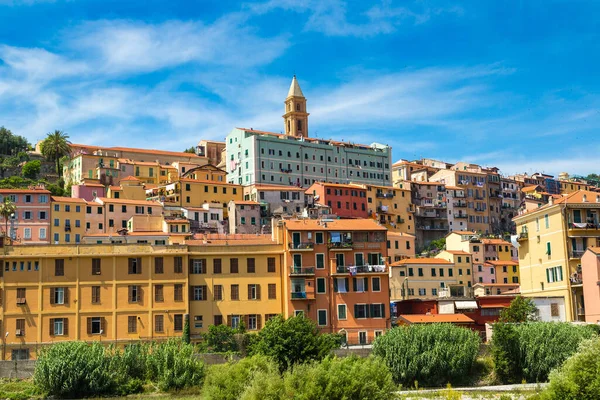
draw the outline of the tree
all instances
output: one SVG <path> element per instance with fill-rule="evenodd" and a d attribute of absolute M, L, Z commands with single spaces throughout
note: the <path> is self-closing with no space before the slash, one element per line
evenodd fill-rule
<path fill-rule="evenodd" d="M 9 236 L 8 231 L 8 222 L 11 215 L 16 212 L 16 205 L 11 201 L 9 197 L 5 197 L 2 203 L 0 203 L 0 216 L 4 217 L 5 223 L 5 236 L 7 237 Z"/>
<path fill-rule="evenodd" d="M 511 302 L 510 306 L 501 311 L 499 322 L 506 323 L 519 323 L 533 321 L 537 321 L 537 308 L 531 299 L 522 296 L 518 296 Z"/>
<path fill-rule="evenodd" d="M 261 354 L 273 358 L 277 363 L 281 371 L 287 370 L 294 365 L 314 360 L 321 360 L 330 354 L 331 350 L 341 345 L 341 339 L 340 335 L 321 334 L 315 322 L 300 315 L 286 319 L 280 316 L 270 319 L 258 334 L 255 342 L 251 344 L 250 354 Z"/>
<path fill-rule="evenodd" d="M 60 178 L 62 171 L 60 167 L 60 159 L 65 156 L 70 155 L 71 151 L 69 137 L 67 134 L 59 130 L 55 130 L 54 132 L 48 133 L 46 138 L 41 144 L 41 153 L 50 161 L 56 162 L 56 172 Z"/>
<path fill-rule="evenodd" d="M 26 178 L 32 179 L 36 179 L 39 174 L 41 171 L 41 163 L 38 159 L 33 161 L 28 162 L 22 166 L 22 175 Z"/>

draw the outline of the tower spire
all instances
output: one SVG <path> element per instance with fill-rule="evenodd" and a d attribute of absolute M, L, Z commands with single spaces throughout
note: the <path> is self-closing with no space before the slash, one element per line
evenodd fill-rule
<path fill-rule="evenodd" d="M 308 119 L 309 113 L 307 113 L 306 100 L 295 75 L 294 74 L 285 102 L 285 114 L 283 115 L 286 135 L 301 137 L 308 137 Z"/>

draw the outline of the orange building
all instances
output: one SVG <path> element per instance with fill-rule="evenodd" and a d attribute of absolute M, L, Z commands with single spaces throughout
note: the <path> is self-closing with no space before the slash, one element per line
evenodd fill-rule
<path fill-rule="evenodd" d="M 287 317 L 302 314 L 316 321 L 322 332 L 345 334 L 348 343 L 368 344 L 390 326 L 388 265 L 384 261 L 387 256 L 386 229 L 371 219 L 347 220 L 283 220 L 274 229 L 274 234 L 279 235 L 285 249 L 283 294 L 288 298 L 284 303 L 283 315 Z"/>

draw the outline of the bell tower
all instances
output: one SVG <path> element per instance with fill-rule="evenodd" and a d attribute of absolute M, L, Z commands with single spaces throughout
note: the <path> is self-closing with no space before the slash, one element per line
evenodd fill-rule
<path fill-rule="evenodd" d="M 298 137 L 308 137 L 308 118 L 309 114 L 306 109 L 306 100 L 299 85 L 295 75 L 294 75 L 291 85 L 284 103 L 285 105 L 284 124 L 285 134 L 288 135 Z"/>

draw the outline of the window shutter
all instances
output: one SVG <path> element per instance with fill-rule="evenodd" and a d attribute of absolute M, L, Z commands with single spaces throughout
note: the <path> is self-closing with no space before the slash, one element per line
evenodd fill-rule
<path fill-rule="evenodd" d="M 89 317 L 87 319 L 87 333 L 88 335 L 92 333 L 92 319 L 93 318 Z"/>
<path fill-rule="evenodd" d="M 142 260 L 141 258 L 137 258 L 137 274 L 141 274 L 142 272 Z"/>
<path fill-rule="evenodd" d="M 189 258 L 188 262 L 189 270 L 189 274 L 192 274 L 193 268 L 193 258 Z"/>
<path fill-rule="evenodd" d="M 334 292 L 338 292 L 338 287 L 337 278 L 333 278 L 333 282 Z"/>
<path fill-rule="evenodd" d="M 353 291 L 356 292 L 357 290 L 357 280 L 356 278 L 352 278 L 353 280 Z"/>
<path fill-rule="evenodd" d="M 67 304 L 69 303 L 69 288 L 65 287 L 64 290 L 64 303 Z"/>
<path fill-rule="evenodd" d="M 52 317 L 49 321 L 49 335 L 52 336 L 54 335 L 54 320 Z"/>
<path fill-rule="evenodd" d="M 251 293 L 251 289 L 252 285 L 250 284 L 248 284 L 248 300 L 251 300 L 252 298 Z"/>
<path fill-rule="evenodd" d="M 55 304 L 55 288 L 51 288 L 50 291 L 50 304 Z"/>
<path fill-rule="evenodd" d="M 256 286 L 256 299 L 259 300 L 261 299 L 261 286 L 262 285 L 258 284 Z"/>
<path fill-rule="evenodd" d="M 364 291 L 367 292 L 368 292 L 369 288 L 368 281 L 369 283 L 369 278 L 366 277 L 362 279 L 364 279 Z"/>
<path fill-rule="evenodd" d="M 345 278 L 345 290 L 348 291 L 349 291 L 349 278 Z"/>
<path fill-rule="evenodd" d="M 257 330 L 260 330 L 262 327 L 262 319 L 260 314 L 257 314 L 256 317 L 257 325 L 256 323 L 257 327 Z"/>
<path fill-rule="evenodd" d="M 356 303 L 354 306 L 354 317 L 357 318 L 358 314 L 358 306 Z"/>
<path fill-rule="evenodd" d="M 68 318 L 63 318 L 63 334 L 64 336 L 68 336 L 68 326 L 69 326 L 68 322 L 69 322 Z"/>

